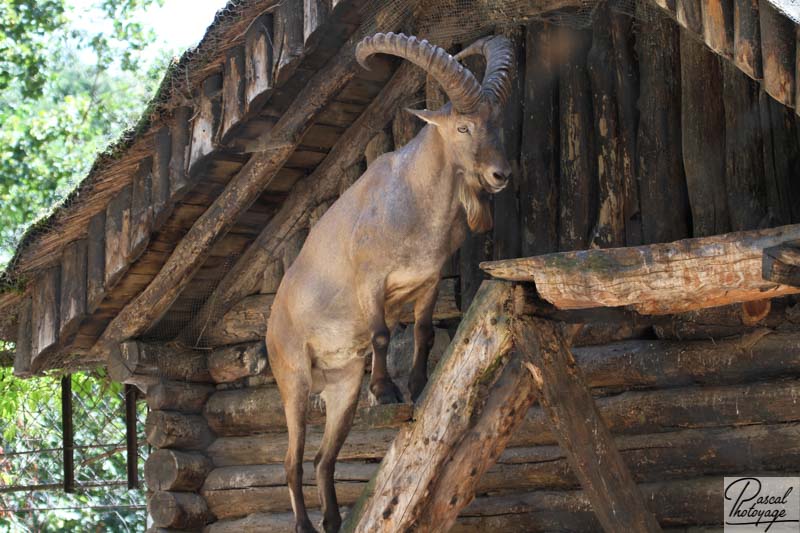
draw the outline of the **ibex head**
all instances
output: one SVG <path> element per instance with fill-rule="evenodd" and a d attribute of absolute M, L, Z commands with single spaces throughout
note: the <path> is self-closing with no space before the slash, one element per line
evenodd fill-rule
<path fill-rule="evenodd" d="M 485 231 L 491 227 L 491 217 L 486 200 L 481 193 L 497 193 L 507 185 L 511 175 L 511 167 L 505 154 L 501 132 L 502 112 L 511 90 L 511 79 L 513 68 L 513 49 L 508 39 L 499 35 L 481 38 L 454 57 L 441 48 L 423 40 L 401 34 L 379 33 L 360 42 L 356 49 L 356 59 L 365 69 L 367 59 L 375 53 L 386 53 L 404 58 L 422 68 L 439 83 L 450 99 L 450 103 L 437 110 L 407 110 L 433 126 L 441 135 L 450 162 L 463 180 L 460 195 L 465 206 L 470 227 L 476 231 Z M 483 83 L 479 83 L 471 72 L 458 61 L 470 55 L 482 55 L 487 62 Z"/>

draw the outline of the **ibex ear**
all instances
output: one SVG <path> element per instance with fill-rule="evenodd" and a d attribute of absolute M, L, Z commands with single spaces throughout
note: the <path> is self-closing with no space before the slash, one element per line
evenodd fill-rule
<path fill-rule="evenodd" d="M 421 110 L 408 108 L 405 108 L 405 112 L 406 111 L 424 121 L 430 124 L 433 124 L 438 126 L 442 123 L 442 119 L 446 115 L 438 110 L 434 111 L 425 109 Z"/>

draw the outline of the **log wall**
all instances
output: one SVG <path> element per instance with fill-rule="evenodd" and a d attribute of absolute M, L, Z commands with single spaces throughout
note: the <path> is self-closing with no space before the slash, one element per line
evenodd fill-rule
<path fill-rule="evenodd" d="M 709 9 L 719 2 L 679 2 L 681 27 L 666 16 L 645 25 L 613 11 L 599 14 L 603 25 L 578 32 L 535 21 L 513 35 L 520 51 L 514 116 L 506 121 L 506 134 L 517 183 L 494 202 L 495 228 L 491 234 L 472 238 L 447 267 L 436 312 L 437 331 L 430 371 L 438 360 L 483 276 L 477 261 L 593 247 L 629 246 L 800 222 L 800 211 L 790 199 L 800 167 L 796 114 L 770 99 L 759 85 L 708 48 L 753 66 L 758 59 L 745 55 L 739 33 L 735 41 Z M 740 473 L 780 473 L 800 471 L 800 415 L 795 402 L 800 390 L 800 306 L 786 298 L 764 304 L 762 313 L 738 305 L 664 317 L 658 324 L 588 313 L 573 339 L 574 353 L 621 454 L 663 528 L 721 527 L 721 476 Z M 195 529 L 203 525 L 208 532 L 289 531 L 293 522 L 283 463 L 287 443 L 282 407 L 262 342 L 273 294 L 312 225 L 335 198 L 327 197 L 298 224 L 265 271 L 257 290 L 231 309 L 205 334 L 207 378 L 182 388 L 173 381 L 146 380 L 151 411 L 147 436 L 158 449 L 148 462 L 151 515 L 166 529 Z M 479 480 L 476 499 L 463 512 L 453 531 L 597 531 L 600 526 L 540 407 L 534 405 L 496 464 Z M 414 415 L 411 405 L 370 408 L 363 389 L 356 421 L 340 455 L 336 473 L 338 501 L 344 509 L 355 503 L 398 431 Z M 416 125 L 401 113 L 385 124 L 368 144 L 364 160 L 343 170 L 338 195 L 377 155 L 407 142 Z M 405 385 L 414 343 L 406 315 L 390 341 L 390 371 L 402 389 Z M 283 48 L 273 60 L 289 69 L 292 63 L 292 38 L 312 38 L 314 24 L 302 28 L 277 28 Z M 304 460 L 312 461 L 322 438 L 323 408 L 318 400 L 313 407 Z M 319 517 L 313 467 L 306 465 L 304 486 L 313 521 Z M 222 108 L 223 135 L 236 135 L 235 122 L 242 110 Z M 269 91 L 270 81 L 259 78 L 237 91 Z M 431 80 L 424 89 L 429 106 L 442 100 Z M 229 69 L 241 68 L 240 51 L 232 49 Z M 694 39 L 700 30 L 708 45 Z M 216 121 L 212 100 L 208 117 Z M 209 99 L 220 98 L 209 86 Z"/>

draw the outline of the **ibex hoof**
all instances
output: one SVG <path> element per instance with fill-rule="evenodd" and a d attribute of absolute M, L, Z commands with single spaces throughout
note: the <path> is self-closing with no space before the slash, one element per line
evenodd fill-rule
<path fill-rule="evenodd" d="M 404 401 L 402 393 L 396 385 L 390 379 L 386 378 L 371 383 L 370 390 L 373 397 L 377 404 L 382 404 L 403 403 Z"/>

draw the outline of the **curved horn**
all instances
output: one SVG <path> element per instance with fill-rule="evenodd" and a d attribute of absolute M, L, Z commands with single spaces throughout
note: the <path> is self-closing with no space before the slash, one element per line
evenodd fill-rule
<path fill-rule="evenodd" d="M 366 37 L 357 45 L 355 53 L 358 63 L 367 69 L 366 60 L 371 56 L 377 53 L 385 53 L 401 57 L 419 66 L 436 79 L 451 100 L 456 111 L 463 113 L 474 112 L 481 100 L 481 86 L 470 71 L 461 64 L 442 48 L 431 44 L 426 40 L 419 40 L 414 36 L 409 37 L 403 34 L 390 33 L 379 33 L 371 37 Z"/>
<path fill-rule="evenodd" d="M 488 36 L 476 41 L 456 55 L 454 59 L 459 60 L 474 55 L 483 55 L 486 60 L 486 69 L 481 89 L 482 97 L 498 103 L 502 106 L 507 102 L 511 91 L 511 80 L 514 63 L 514 56 L 512 44 L 505 36 Z"/>

